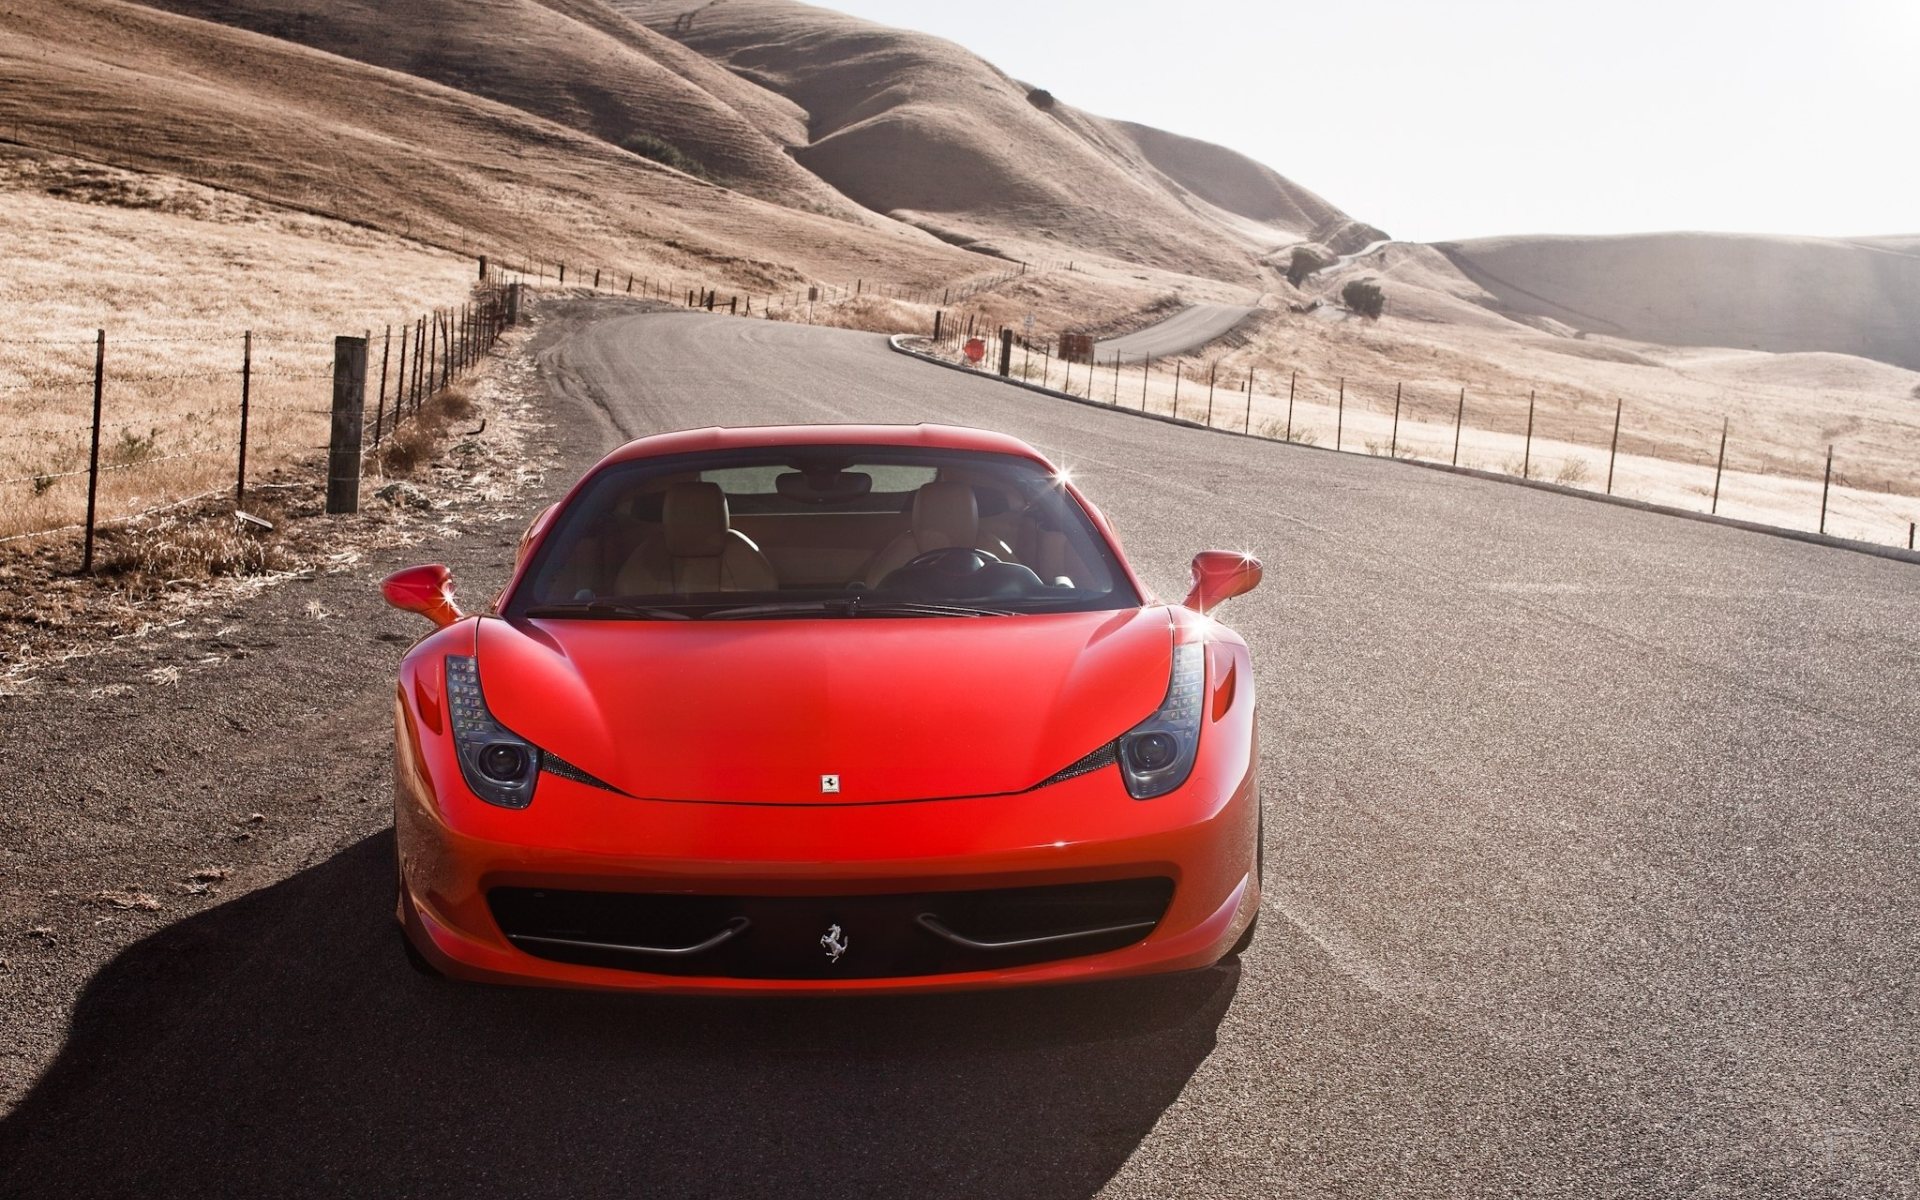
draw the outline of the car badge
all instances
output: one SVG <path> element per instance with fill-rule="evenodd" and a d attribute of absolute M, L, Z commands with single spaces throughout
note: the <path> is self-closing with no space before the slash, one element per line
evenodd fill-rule
<path fill-rule="evenodd" d="M 841 789 L 839 774 L 823 774 L 820 778 L 820 788 L 822 794 L 839 794 Z"/>
<path fill-rule="evenodd" d="M 836 963 L 849 949 L 850 941 L 838 924 L 833 924 L 819 940 L 821 945 L 831 961 Z"/>

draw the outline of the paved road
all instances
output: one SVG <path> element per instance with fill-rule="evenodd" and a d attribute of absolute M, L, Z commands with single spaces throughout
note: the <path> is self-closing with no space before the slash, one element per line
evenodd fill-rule
<path fill-rule="evenodd" d="M 478 1196 L 1914 1196 L 1920 774 L 1920 574 L 1901 564 L 1371 459 L 1250 441 L 1092 410 L 893 356 L 875 336 L 684 313 L 551 325 L 542 352 L 569 444 L 586 446 L 689 424 L 953 420 L 1008 430 L 1059 457 L 1108 512 L 1153 586 L 1177 595 L 1193 550 L 1250 547 L 1268 562 L 1268 583 L 1225 612 L 1256 648 L 1262 704 L 1269 901 L 1259 939 L 1241 962 L 1180 980 L 1050 992 L 882 1002 L 716 1004 L 438 986 L 407 976 L 383 926 L 391 845 L 381 834 L 130 948 L 88 990 L 61 1061 L 0 1134 L 0 1195 L 410 1194 Z"/>
<path fill-rule="evenodd" d="M 1189 307 L 1161 322 L 1118 338 L 1097 342 L 1095 349 L 1097 360 L 1110 363 L 1117 355 L 1123 362 L 1130 363 L 1188 352 L 1226 334 L 1252 314 L 1259 311 L 1257 307 L 1216 304 L 1197 304 Z"/>

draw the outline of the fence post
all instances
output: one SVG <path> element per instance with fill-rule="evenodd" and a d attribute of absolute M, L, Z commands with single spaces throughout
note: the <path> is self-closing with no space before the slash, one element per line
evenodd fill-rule
<path fill-rule="evenodd" d="M 1451 461 L 1453 466 L 1458 466 L 1460 444 L 1466 394 L 1466 390 L 1463 386 L 1460 391 L 1456 415 L 1456 430 Z"/>
<path fill-rule="evenodd" d="M 1122 363 L 1120 354 L 1116 352 L 1114 363 L 1114 384 L 1112 404 L 1117 407 L 1119 399 Z"/>
<path fill-rule="evenodd" d="M 1003 328 L 1000 332 L 1000 340 L 999 374 L 1002 378 L 1010 376 L 1013 334 L 1011 328 Z"/>
<path fill-rule="evenodd" d="M 1910 551 L 1915 549 L 1916 522 L 1910 522 L 1908 548 Z"/>
<path fill-rule="evenodd" d="M 1183 364 L 1176 360 L 1175 371 L 1175 379 L 1172 406 L 1172 416 L 1177 419 L 1179 415 L 1179 395 L 1180 385 L 1183 373 Z"/>
<path fill-rule="evenodd" d="M 1713 494 L 1710 509 L 1710 515 L 1717 514 L 1717 505 L 1720 492 L 1723 473 L 1728 430 L 1728 418 L 1723 417 L 1723 427 L 1719 450 Z"/>
<path fill-rule="evenodd" d="M 1397 458 L 1397 434 L 1400 418 L 1402 399 L 1402 383 L 1397 381 L 1394 413 L 1389 457 Z"/>
<path fill-rule="evenodd" d="M 417 411 L 420 404 L 430 350 L 428 342 L 428 329 L 425 314 L 416 321 L 415 340 L 415 358 L 412 394 L 413 408 Z"/>
<path fill-rule="evenodd" d="M 1210 362 L 1209 383 L 1206 417 L 1206 424 L 1211 428 L 1215 388 L 1217 376 L 1217 359 Z"/>
<path fill-rule="evenodd" d="M 942 330 L 944 314 L 944 310 L 937 310 L 934 317 L 932 338 L 935 343 L 939 343 L 942 337 Z"/>
<path fill-rule="evenodd" d="M 1831 482 L 1833 455 L 1833 446 L 1830 445 L 1827 453 L 1818 531 L 1824 535 L 1825 530 Z M 91 517 L 89 523 L 91 525 Z"/>
<path fill-rule="evenodd" d="M 487 255 L 480 255 L 478 258 L 478 277 L 481 282 L 485 282 L 488 277 L 488 270 L 489 264 Z"/>
<path fill-rule="evenodd" d="M 558 281 L 560 285 L 564 285 L 566 276 L 566 267 L 564 262 L 558 263 Z"/>
<path fill-rule="evenodd" d="M 1143 375 L 1141 412 L 1145 412 L 1148 408 L 1148 392 L 1153 358 L 1149 355 L 1143 357 Z"/>
<path fill-rule="evenodd" d="M 85 526 L 82 573 L 92 573 L 96 519 L 96 507 L 102 420 L 105 332 L 101 328 L 97 332 L 96 355 L 93 391 L 93 409 L 87 507 Z"/>
<path fill-rule="evenodd" d="M 1339 380 L 1339 394 L 1336 424 L 1336 451 L 1341 450 L 1343 439 L 1344 405 L 1344 376 Z"/>
<path fill-rule="evenodd" d="M 506 296 L 506 304 L 505 323 L 510 326 L 518 324 L 521 308 L 523 283 L 515 282 L 508 286 Z"/>
<path fill-rule="evenodd" d="M 1621 420 L 1621 412 L 1623 401 L 1617 397 L 1616 402 L 1616 418 L 1614 423 L 1610 449 L 1606 494 L 1611 495 L 1613 490 L 1617 452 Z"/>
<path fill-rule="evenodd" d="M 1290 377 L 1286 423 L 1285 440 L 1290 443 L 1294 411 L 1294 405 L 1297 382 L 1297 369 L 1290 373 Z"/>
<path fill-rule="evenodd" d="M 335 339 L 329 468 L 325 509 L 328 514 L 352 513 L 357 512 L 361 454 L 361 432 L 368 349 L 367 339 L 342 336 Z"/>
<path fill-rule="evenodd" d="M 738 295 L 730 297 L 730 304 L 729 309 L 730 315 L 738 315 Z"/>
<path fill-rule="evenodd" d="M 442 371 L 438 388 L 443 389 L 450 385 L 453 377 L 453 347 L 452 343 L 453 331 L 453 312 L 449 310 L 442 315 L 443 339 L 443 352 L 441 361 Z"/>
<path fill-rule="evenodd" d="M 1254 370 L 1250 367 L 1247 379 L 1246 390 L 1246 410 L 1243 428 L 1244 433 L 1251 433 L 1251 408 L 1254 391 Z"/>
<path fill-rule="evenodd" d="M 410 323 L 402 326 L 402 338 L 396 373 L 395 388 L 395 428 L 397 428 L 404 410 L 404 403 L 409 377 L 408 343 L 411 327 Z"/>
<path fill-rule="evenodd" d="M 384 415 L 384 395 L 388 377 L 389 358 L 391 351 L 391 324 L 386 329 L 383 347 L 382 368 L 376 406 L 376 418 L 373 429 L 373 442 L 376 449 L 380 444 Z"/>
<path fill-rule="evenodd" d="M 600 268 L 596 268 L 594 272 L 593 282 L 592 286 L 597 290 L 600 285 L 601 274 L 602 272 Z"/>
<path fill-rule="evenodd" d="M 1530 389 L 1529 408 L 1525 441 L 1523 451 L 1523 480 L 1530 478 L 1530 455 L 1531 441 L 1534 424 L 1535 402 L 1535 391 Z"/>
<path fill-rule="evenodd" d="M 244 334 L 243 351 L 242 386 L 235 506 L 237 510 L 244 504 L 250 406 L 251 348 L 251 330 Z"/>

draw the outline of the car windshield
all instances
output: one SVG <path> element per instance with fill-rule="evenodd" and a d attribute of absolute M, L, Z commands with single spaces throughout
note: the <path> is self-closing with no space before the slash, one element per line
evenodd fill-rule
<path fill-rule="evenodd" d="M 884 446 L 800 446 L 633 460 L 599 470 L 557 517 L 505 609 L 508 617 L 612 619 L 1001 615 L 1124 608 L 1141 603 L 1106 539 L 1056 477 L 1036 462 L 1001 454 Z"/>

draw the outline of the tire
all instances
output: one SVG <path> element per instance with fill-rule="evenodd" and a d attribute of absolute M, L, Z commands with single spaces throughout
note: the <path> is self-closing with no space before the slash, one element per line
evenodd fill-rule
<path fill-rule="evenodd" d="M 407 963 L 417 974 L 430 979 L 441 980 L 445 978 L 444 974 L 421 953 L 403 927 L 398 932 L 399 937 Z"/>
<path fill-rule="evenodd" d="M 1257 913 L 1229 952 L 1229 957 L 1238 957 L 1244 955 L 1251 947 L 1259 922 L 1259 917 Z"/>
<path fill-rule="evenodd" d="M 1264 811 L 1262 810 L 1256 821 L 1256 882 L 1264 886 Z M 1250 949 L 1258 926 L 1259 916 L 1257 911 L 1253 918 L 1229 952 L 1230 957 L 1239 957 Z"/>

